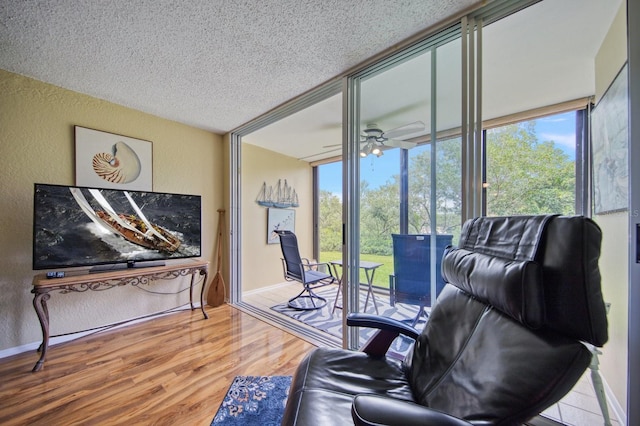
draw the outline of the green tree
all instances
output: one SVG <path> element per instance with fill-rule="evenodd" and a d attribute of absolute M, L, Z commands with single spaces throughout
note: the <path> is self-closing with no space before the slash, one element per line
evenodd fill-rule
<path fill-rule="evenodd" d="M 376 189 L 370 189 L 368 182 L 362 181 L 360 187 L 360 252 L 368 254 L 391 255 L 392 251 L 391 234 L 399 232 L 399 185 L 397 176 L 392 176 L 391 180 Z"/>
<path fill-rule="evenodd" d="M 538 214 L 549 213 L 572 214 L 575 210 L 575 166 L 573 161 L 551 141 L 538 141 L 535 132 L 535 121 L 509 125 L 487 131 L 487 214 L 491 216 L 521 214 Z"/>
<path fill-rule="evenodd" d="M 571 215 L 574 211 L 575 189 L 575 162 L 551 141 L 539 141 L 535 132 L 535 121 L 504 126 L 487 131 L 487 214 L 491 216 L 502 215 L 558 213 Z M 399 231 L 399 175 L 394 175 L 383 185 L 373 190 L 366 181 L 361 182 L 360 210 L 361 254 L 391 255 L 392 251 L 391 234 Z M 461 191 L 461 138 L 454 138 L 438 142 L 436 154 L 436 220 L 438 233 L 453 234 L 456 242 L 460 233 L 462 204 Z M 431 210 L 431 148 L 429 144 L 410 150 L 409 179 L 409 233 L 431 233 L 433 214 Z M 341 199 L 325 190 L 320 193 L 320 221 L 321 251 L 339 251 L 341 247 L 342 212 Z"/>
<path fill-rule="evenodd" d="M 319 209 L 319 221 L 320 251 L 338 251 L 342 250 L 342 203 L 340 198 L 329 191 L 324 190 L 320 190 Z"/>
<path fill-rule="evenodd" d="M 436 149 L 436 227 L 438 233 L 458 235 L 460 227 L 462 202 L 461 195 L 461 152 L 460 137 L 438 142 Z M 431 146 L 427 145 L 410 157 L 409 176 L 409 233 L 431 233 L 433 218 L 433 213 L 431 209 Z"/>

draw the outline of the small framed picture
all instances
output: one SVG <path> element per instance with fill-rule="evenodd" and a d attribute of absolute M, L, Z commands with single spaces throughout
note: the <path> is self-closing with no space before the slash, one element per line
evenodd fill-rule
<path fill-rule="evenodd" d="M 594 109 L 592 115 L 593 180 L 594 196 L 594 213 L 597 215 L 618 212 L 628 209 L 628 149 L 629 145 L 628 134 L 628 105 L 627 64 L 625 63 Z"/>
<path fill-rule="evenodd" d="M 295 210 L 291 209 L 272 208 L 268 208 L 267 240 L 267 244 L 279 244 L 279 237 L 275 231 L 280 230 L 286 230 L 294 232 L 295 230 Z"/>
<path fill-rule="evenodd" d="M 75 167 L 76 185 L 102 188 L 152 191 L 152 142 L 144 140 L 87 128 L 75 126 Z"/>

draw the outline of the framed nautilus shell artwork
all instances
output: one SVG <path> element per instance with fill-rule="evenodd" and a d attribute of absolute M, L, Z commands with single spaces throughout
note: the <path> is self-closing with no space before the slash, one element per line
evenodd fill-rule
<path fill-rule="evenodd" d="M 75 143 L 76 185 L 92 187 L 152 191 L 152 142 L 82 127 L 75 125 Z"/>

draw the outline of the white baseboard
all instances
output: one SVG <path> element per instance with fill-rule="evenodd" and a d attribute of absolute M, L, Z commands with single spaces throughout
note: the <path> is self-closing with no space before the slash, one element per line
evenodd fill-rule
<path fill-rule="evenodd" d="M 606 397 L 607 401 L 613 412 L 614 413 L 610 413 L 610 417 L 617 419 L 621 425 L 627 425 L 627 418 L 626 413 L 613 393 L 613 392 L 606 381 L 603 376 L 603 383 Z"/>
<path fill-rule="evenodd" d="M 0 351 L 0 359 L 19 354 L 32 351 L 35 353 L 39 347 L 41 343 L 41 341 L 37 342 L 34 342 L 19 346 L 6 349 Z M 80 338 L 96 331 L 92 331 L 90 332 L 80 332 L 69 335 L 61 336 L 50 338 L 49 346 L 51 346 Z M 35 357 L 34 360 L 38 360 Z"/>
<path fill-rule="evenodd" d="M 99 327 L 93 330 L 85 331 L 81 331 L 74 333 L 49 338 L 49 347 L 62 343 L 78 339 L 88 335 L 103 331 L 115 329 L 147 321 L 151 319 L 170 314 L 177 311 L 190 308 L 189 303 L 181 306 L 165 311 L 143 317 L 131 319 L 121 323 L 108 324 Z M 39 341 L 1 350 L 0 351 L 0 359 L 19 354 L 31 351 L 36 352 L 42 342 Z M 194 303 L 194 308 L 199 309 L 200 307 L 200 303 Z"/>
<path fill-rule="evenodd" d="M 273 289 L 275 289 L 292 285 L 291 284 L 290 282 L 283 282 L 281 283 L 276 284 L 269 286 L 263 287 L 256 289 L 243 292 L 243 295 L 250 295 L 259 294 L 263 292 L 275 290 Z"/>

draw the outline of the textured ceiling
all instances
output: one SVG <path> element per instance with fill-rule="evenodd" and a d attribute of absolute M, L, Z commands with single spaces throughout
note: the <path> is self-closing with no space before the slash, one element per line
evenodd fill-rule
<path fill-rule="evenodd" d="M 474 0 L 230 0 L 113 0 L 44 0 L 40 1 L 2 0 L 0 4 L 0 68 L 89 95 L 218 133 L 225 133 L 242 124 L 344 72 L 363 61 L 426 28 L 478 2 Z"/>
<path fill-rule="evenodd" d="M 490 119 L 590 96 L 595 93 L 595 74 L 594 59 L 623 0 L 546 0 L 484 27 L 483 32 L 483 119 Z M 421 119 L 426 125 L 424 134 L 429 134 L 431 125 L 429 77 L 430 58 L 425 54 L 388 69 L 363 83 L 360 94 L 362 108 L 359 112 L 361 127 L 374 122 L 383 130 L 393 129 Z M 299 159 L 311 162 L 339 156 L 341 152 L 342 132 L 341 96 L 337 95 L 249 134 L 243 141 Z M 461 105 L 460 82 L 460 40 L 439 48 L 437 62 L 441 68 L 437 75 L 438 132 L 460 126 Z"/>

